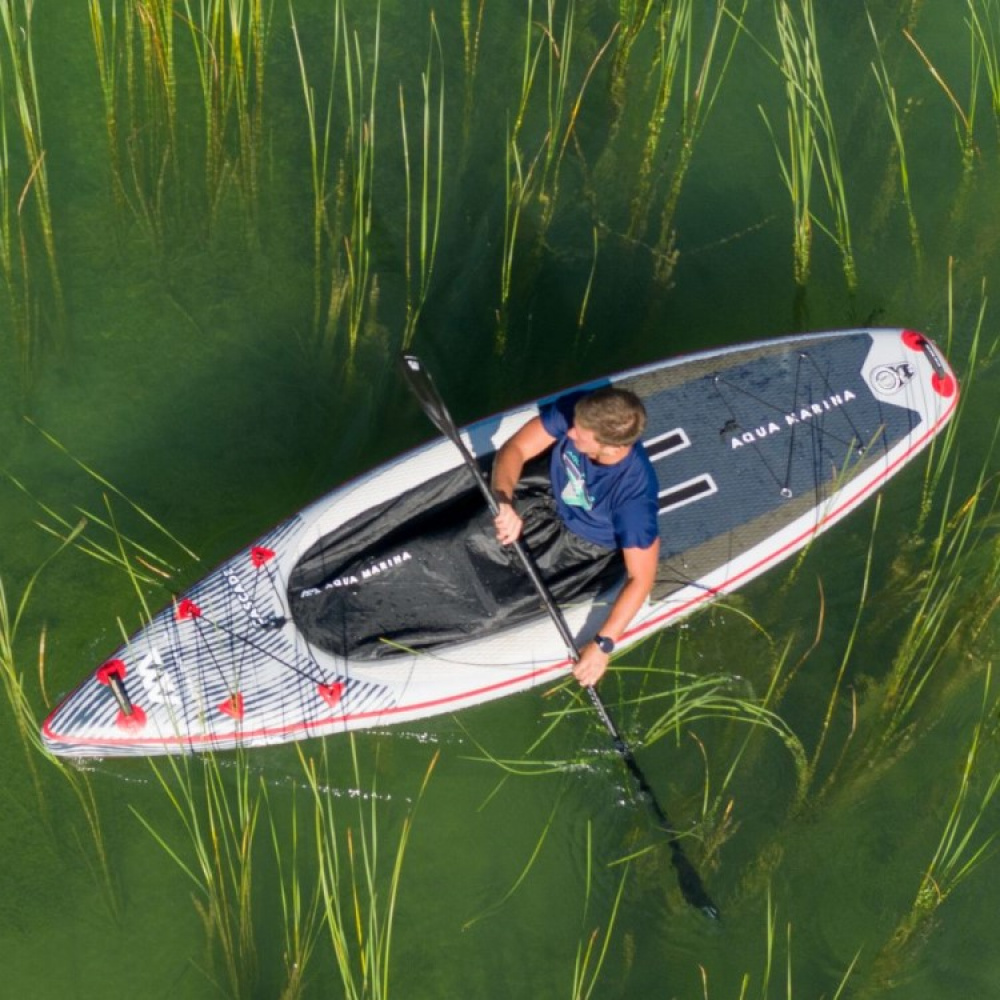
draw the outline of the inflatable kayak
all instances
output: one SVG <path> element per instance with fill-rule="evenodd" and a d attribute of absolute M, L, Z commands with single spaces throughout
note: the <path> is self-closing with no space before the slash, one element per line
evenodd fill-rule
<path fill-rule="evenodd" d="M 144 755 L 261 746 L 451 712 L 558 679 L 572 667 L 565 642 L 493 536 L 487 512 L 471 471 L 453 442 L 439 438 L 331 492 L 246 547 L 160 611 L 59 704 L 41 728 L 45 744 L 52 753 L 75 756 Z M 649 413 L 643 443 L 658 475 L 661 557 L 655 590 L 618 645 L 624 649 L 746 583 L 797 551 L 864 501 L 931 442 L 955 412 L 959 387 L 946 361 L 930 339 L 907 330 L 855 330 L 782 338 L 661 361 L 567 390 L 578 391 L 610 384 L 637 392 Z M 579 578 L 552 588 L 573 636 L 582 644 L 595 634 L 620 583 L 620 575 L 591 574 L 581 565 Z M 485 470 L 497 448 L 554 396 L 475 423 L 460 432 L 467 449 Z"/>

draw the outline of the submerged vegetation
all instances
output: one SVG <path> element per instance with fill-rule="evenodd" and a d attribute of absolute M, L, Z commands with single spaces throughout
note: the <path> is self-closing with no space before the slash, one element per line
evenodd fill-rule
<path fill-rule="evenodd" d="M 1000 0 L 899 0 L 844 15 L 812 0 L 527 0 L 431 5 L 290 0 L 93 0 L 58 13 L 30 0 L 0 0 L 0 330 L 6 410 L 0 465 L 7 544 L 0 551 L 0 676 L 11 792 L 51 855 L 87 873 L 55 907 L 82 926 L 92 889 L 106 918 L 79 975 L 111 977 L 106 993 L 140 993 L 159 974 L 187 996 L 375 997 L 453 995 L 652 995 L 658 989 L 693 997 L 892 996 L 909 968 L 931 969 L 954 912 L 981 913 L 998 825 L 996 649 L 1000 578 L 996 326 L 988 293 L 999 277 Z M 314 481 L 361 468 L 355 452 L 398 420 L 387 360 L 403 345 L 451 357 L 460 405 L 479 414 L 631 359 L 785 331 L 789 318 L 813 328 L 881 323 L 926 328 L 960 371 L 961 414 L 908 479 L 775 576 L 618 661 L 603 690 L 727 919 L 723 943 L 699 933 L 674 886 L 667 846 L 633 802 L 591 713 L 572 685 L 435 726 L 311 742 L 296 749 L 74 768 L 44 756 L 38 719 L 115 639 L 101 630 L 118 616 L 124 633 L 203 571 L 185 537 L 213 556 L 303 500 Z M 167 972 L 134 969 L 121 955 L 179 949 Z M 33 916 L 1 912 L 0 939 L 29 940 Z M 158 899 L 135 869 L 157 871 Z M 190 924 L 193 952 L 172 935 Z"/>

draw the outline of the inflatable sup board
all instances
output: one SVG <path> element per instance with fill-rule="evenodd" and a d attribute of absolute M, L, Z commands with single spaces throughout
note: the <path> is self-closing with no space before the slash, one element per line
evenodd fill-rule
<path fill-rule="evenodd" d="M 63 700 L 42 725 L 44 744 L 55 754 L 75 756 L 146 755 L 268 745 L 451 712 L 559 679 L 572 667 L 564 643 L 540 605 L 514 621 L 503 619 L 504 594 L 490 593 L 477 577 L 476 548 L 497 544 L 487 528 L 463 538 L 459 527 L 482 515 L 484 502 L 454 443 L 439 438 L 334 490 L 243 549 L 158 613 Z M 930 339 L 912 331 L 865 329 L 781 338 L 662 361 L 577 387 L 577 391 L 609 384 L 636 391 L 649 413 L 644 443 L 658 476 L 661 559 L 654 592 L 618 645 L 624 649 L 749 581 L 797 551 L 864 501 L 931 442 L 956 411 L 959 387 L 947 363 Z M 540 400 L 463 428 L 462 437 L 475 459 L 487 466 L 497 448 L 539 410 Z M 580 645 L 600 628 L 619 583 L 601 582 L 599 591 L 576 596 L 561 608 Z M 438 624 L 438 612 L 446 598 L 461 610 L 460 628 Z"/>

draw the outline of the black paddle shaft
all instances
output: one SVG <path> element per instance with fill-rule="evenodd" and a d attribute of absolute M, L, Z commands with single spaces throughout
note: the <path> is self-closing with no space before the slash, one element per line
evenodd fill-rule
<path fill-rule="evenodd" d="M 684 899 L 711 919 L 719 919 L 719 911 L 708 895 L 698 874 L 684 852 L 676 831 L 655 796 L 631 749 L 622 736 L 594 686 L 586 686 L 585 690 L 635 783 L 640 797 L 646 804 L 660 828 L 669 838 L 673 865 L 677 873 L 679 886 Z M 478 464 L 466 446 L 429 373 L 416 355 L 404 353 L 401 357 L 401 366 L 407 382 L 425 413 L 438 430 L 455 445 L 472 474 L 492 514 L 498 513 L 497 501 Z M 574 662 L 579 661 L 580 653 L 565 619 L 522 541 L 518 539 L 513 544 L 519 558 Z"/>

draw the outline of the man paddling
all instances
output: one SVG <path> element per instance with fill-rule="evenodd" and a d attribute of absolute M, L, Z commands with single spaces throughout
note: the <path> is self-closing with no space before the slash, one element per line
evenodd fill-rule
<path fill-rule="evenodd" d="M 626 580 L 598 634 L 581 651 L 573 673 L 583 686 L 595 685 L 604 674 L 612 651 L 653 588 L 659 555 L 656 475 L 639 439 L 645 426 L 646 412 L 639 398 L 630 391 L 607 387 L 588 394 L 565 396 L 546 406 L 499 449 L 494 463 L 491 483 L 500 508 L 494 521 L 498 540 L 508 546 L 523 534 L 524 520 L 515 507 L 516 490 L 526 463 L 551 448 L 549 472 L 556 512 L 564 528 L 576 542 L 590 548 L 594 560 L 622 553 Z"/>

